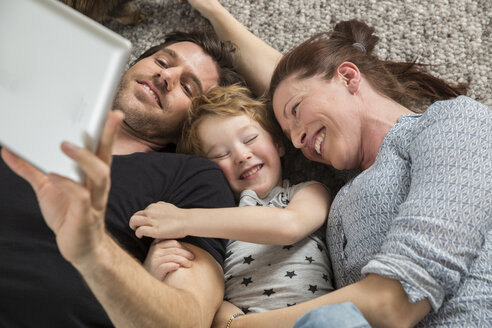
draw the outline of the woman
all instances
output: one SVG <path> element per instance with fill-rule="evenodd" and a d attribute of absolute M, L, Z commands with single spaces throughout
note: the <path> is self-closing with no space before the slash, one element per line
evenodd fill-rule
<path fill-rule="evenodd" d="M 353 21 L 337 25 L 334 33 L 315 36 L 287 54 L 280 62 L 273 75 L 270 90 L 275 115 L 285 133 L 307 158 L 343 169 L 361 168 L 362 173 L 343 187 L 334 200 L 329 218 L 327 239 L 334 271 L 337 290 L 313 300 L 284 309 L 229 319 L 238 310 L 222 308 L 216 316 L 217 327 L 227 322 L 230 327 L 270 327 L 290 326 L 300 315 L 319 306 L 347 302 L 353 302 L 372 326 L 439 326 L 444 327 L 485 326 L 492 322 L 490 306 L 492 299 L 492 207 L 491 203 L 492 181 L 492 111 L 467 97 L 434 103 L 421 115 L 410 111 L 410 105 L 431 100 L 452 98 L 463 92 L 462 86 L 453 87 L 410 64 L 382 62 L 371 54 L 377 41 L 372 29 L 361 23 Z M 263 43 L 249 34 L 214 1 L 192 1 L 204 16 L 210 20 L 220 37 L 234 41 L 238 46 L 242 59 L 239 67 L 247 77 L 253 75 L 244 58 L 251 58 L 252 50 L 260 46 L 271 59 L 256 62 L 273 63 L 277 55 Z M 267 70 L 262 70 L 260 76 L 252 81 L 257 91 L 263 88 Z M 314 314 L 324 315 L 322 309 Z"/>
<path fill-rule="evenodd" d="M 378 39 L 366 24 L 356 21 L 338 23 L 333 32 L 316 35 L 287 54 L 279 63 L 273 75 L 270 88 L 275 116 L 285 133 L 307 158 L 341 169 L 361 168 L 362 173 L 342 188 L 334 201 L 328 222 L 327 237 L 337 289 L 363 282 L 372 276 L 384 284 L 389 278 L 402 286 L 382 287 L 381 291 L 394 293 L 399 289 L 405 292 L 408 304 L 402 303 L 402 307 L 412 313 L 417 306 L 421 306 L 407 323 L 414 325 L 425 315 L 421 325 L 467 326 L 473 323 L 480 326 L 490 322 L 491 280 L 491 220 L 492 110 L 466 97 L 435 103 L 419 116 L 404 106 L 424 101 L 451 98 L 464 91 L 461 86 L 455 88 L 423 71 L 413 64 L 381 61 L 371 53 Z M 364 301 L 355 303 L 371 323 L 381 324 Z M 381 292 L 371 295 L 376 298 Z"/>

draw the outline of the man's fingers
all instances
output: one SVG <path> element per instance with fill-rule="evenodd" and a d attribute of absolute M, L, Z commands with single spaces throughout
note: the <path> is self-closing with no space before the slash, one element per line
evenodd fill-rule
<path fill-rule="evenodd" d="M 74 206 L 75 211 L 82 212 L 88 208 L 90 208 L 90 204 L 91 198 L 89 191 L 83 186 L 79 184 L 68 178 L 52 173 L 48 175 L 48 179 L 58 188 L 64 192 L 68 197 L 76 201 L 71 204 Z"/>
<path fill-rule="evenodd" d="M 108 113 L 106 122 L 101 135 L 100 141 L 98 147 L 96 151 L 96 155 L 104 162 L 109 166 L 110 166 L 112 158 L 112 149 L 117 131 L 124 117 L 123 111 L 115 110 Z"/>
<path fill-rule="evenodd" d="M 97 210 L 104 210 L 106 203 L 107 193 L 110 186 L 110 168 L 108 165 L 87 149 L 79 147 L 67 142 L 63 142 L 61 147 L 64 153 L 76 162 L 84 173 L 85 173 L 86 185 L 91 194 L 92 203 L 94 208 Z"/>
<path fill-rule="evenodd" d="M 6 164 L 17 174 L 29 182 L 35 191 L 39 190 L 40 186 L 47 181 L 47 176 L 43 173 L 34 167 L 5 148 L 1 148 L 1 155 Z"/>

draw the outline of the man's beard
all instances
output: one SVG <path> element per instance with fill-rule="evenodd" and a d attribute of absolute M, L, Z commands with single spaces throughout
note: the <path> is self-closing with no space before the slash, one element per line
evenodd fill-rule
<path fill-rule="evenodd" d="M 129 100 L 125 95 L 125 93 L 129 88 L 127 87 L 129 83 L 122 81 L 117 91 L 113 105 L 113 109 L 120 110 L 125 114 L 124 122 L 133 132 L 137 137 L 147 141 L 159 144 L 164 140 L 175 139 L 180 130 L 178 127 L 170 127 L 168 122 L 164 121 L 164 115 L 158 115 L 158 114 L 143 110 L 135 110 Z M 164 102 L 162 112 L 164 113 L 168 112 L 168 107 Z M 140 106 L 143 104 L 137 104 Z"/>

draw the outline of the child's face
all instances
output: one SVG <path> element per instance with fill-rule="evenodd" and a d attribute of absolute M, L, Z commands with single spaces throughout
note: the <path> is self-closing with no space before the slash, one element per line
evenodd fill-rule
<path fill-rule="evenodd" d="M 198 128 L 198 134 L 203 146 L 203 150 L 207 157 L 219 165 L 228 181 L 235 195 L 239 196 L 242 191 L 248 189 L 254 190 L 260 198 L 265 198 L 274 187 L 281 184 L 281 165 L 280 158 L 284 153 L 284 149 L 275 145 L 269 133 L 264 130 L 257 122 L 251 119 L 246 114 L 228 117 L 212 117 L 205 118 Z"/>

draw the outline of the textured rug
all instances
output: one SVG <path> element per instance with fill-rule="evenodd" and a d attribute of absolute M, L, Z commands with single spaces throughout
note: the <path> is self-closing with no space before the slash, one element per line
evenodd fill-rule
<path fill-rule="evenodd" d="M 468 95 L 492 107 L 492 96 L 490 84 L 492 83 L 492 1 L 488 0 L 334 0 L 327 1 L 315 0 L 222 0 L 221 3 L 243 24 L 252 32 L 283 53 L 316 32 L 330 30 L 336 22 L 353 18 L 361 19 L 375 28 L 380 41 L 376 49 L 379 56 L 391 60 L 408 61 L 418 57 L 418 61 L 429 65 L 428 70 L 440 77 L 450 81 L 459 82 L 472 81 Z M 133 0 L 133 5 L 145 10 L 147 14 L 146 21 L 136 26 L 125 26 L 115 21 L 107 21 L 106 26 L 126 37 L 134 44 L 132 60 L 150 46 L 161 42 L 164 34 L 173 30 L 211 29 L 210 24 L 186 2 L 181 4 L 176 0 Z M 353 172 L 336 172 L 324 166 L 308 162 L 291 149 L 285 158 L 285 175 L 294 180 L 316 179 L 324 182 L 336 191 Z"/>

